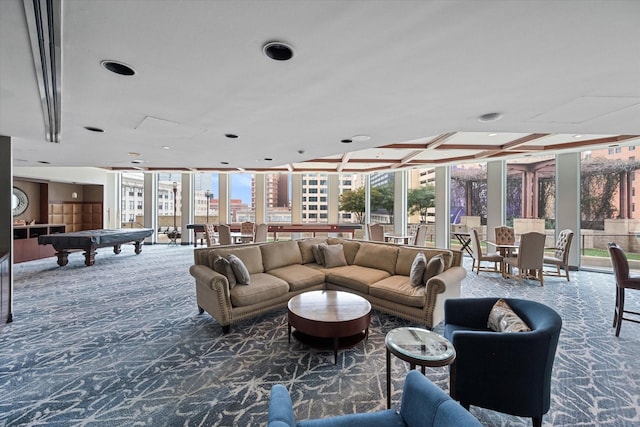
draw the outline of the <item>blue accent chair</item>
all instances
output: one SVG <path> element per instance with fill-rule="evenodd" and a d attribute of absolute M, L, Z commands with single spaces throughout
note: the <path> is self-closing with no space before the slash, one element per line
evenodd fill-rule
<path fill-rule="evenodd" d="M 392 409 L 369 413 L 351 414 L 321 419 L 300 421 L 296 423 L 289 393 L 283 385 L 274 385 L 271 390 L 269 409 L 268 427 L 370 427 L 374 426 L 413 427 L 481 427 L 481 423 L 459 404 L 453 400 L 438 387 L 418 372 L 414 370 L 409 372 L 405 380 L 400 411 Z"/>
<path fill-rule="evenodd" d="M 552 369 L 562 324 L 562 318 L 550 307 L 533 301 L 514 299 L 504 299 L 517 315 L 531 328 L 531 332 L 502 333 L 489 330 L 486 326 L 490 311 L 499 298 L 471 298 L 467 299 L 449 299 L 445 301 L 445 323 L 444 336 L 453 344 L 456 351 L 456 359 L 451 367 L 451 396 L 467 409 L 473 405 L 512 415 L 533 418 L 533 426 L 542 426 L 542 416 L 550 409 L 550 394 Z"/>

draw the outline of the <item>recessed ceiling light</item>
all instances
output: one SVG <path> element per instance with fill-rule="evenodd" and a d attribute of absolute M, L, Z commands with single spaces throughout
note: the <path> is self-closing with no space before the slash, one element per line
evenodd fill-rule
<path fill-rule="evenodd" d="M 291 59 L 293 55 L 293 50 L 290 46 L 285 43 L 277 41 L 267 42 L 263 47 L 263 51 L 265 55 L 274 60 L 279 61 L 285 61 Z"/>
<path fill-rule="evenodd" d="M 167 145 L 161 147 L 165 150 L 169 150 L 172 148 L 169 146 L 165 146 Z"/>
<path fill-rule="evenodd" d="M 354 141 L 351 139 L 342 139 L 341 142 L 346 144 L 351 143 Z"/>
<path fill-rule="evenodd" d="M 104 60 L 100 63 L 104 68 L 116 74 L 127 76 L 132 76 L 136 74 L 135 70 L 131 67 L 121 62 L 112 60 Z"/>
<path fill-rule="evenodd" d="M 270 158 L 264 158 L 265 161 L 271 161 L 274 159 Z"/>
<path fill-rule="evenodd" d="M 576 134 L 572 136 L 574 137 L 572 138 L 581 138 L 584 136 L 580 134 Z"/>
<path fill-rule="evenodd" d="M 489 122 L 496 121 L 500 119 L 501 119 L 502 115 L 501 113 L 494 112 L 492 113 L 487 113 L 480 116 L 476 119 L 480 122 Z"/>
<path fill-rule="evenodd" d="M 234 139 L 238 138 L 238 135 L 234 134 L 227 133 L 226 135 L 225 133 L 225 137 L 232 139 Z"/>
<path fill-rule="evenodd" d="M 45 164 L 50 164 L 50 162 L 48 161 L 38 161 L 38 163 Z"/>
<path fill-rule="evenodd" d="M 103 133 L 104 131 L 103 129 L 95 127 L 89 126 L 85 126 L 84 129 L 85 129 L 92 132 Z"/>
<path fill-rule="evenodd" d="M 135 159 L 130 162 L 133 164 L 140 164 L 144 163 L 144 160 L 140 159 Z"/>
<path fill-rule="evenodd" d="M 356 135 L 352 137 L 351 140 L 355 142 L 362 142 L 367 141 L 371 139 L 371 136 L 367 135 Z"/>
<path fill-rule="evenodd" d="M 219 162 L 224 165 L 228 165 L 229 163 L 230 162 L 223 161 Z"/>
<path fill-rule="evenodd" d="M 127 152 L 128 156 L 136 157 L 141 155 L 140 153 L 134 152 L 128 152 L 128 154 Z"/>
<path fill-rule="evenodd" d="M 493 137 L 499 135 L 496 133 L 489 133 L 488 135 L 489 137 Z"/>

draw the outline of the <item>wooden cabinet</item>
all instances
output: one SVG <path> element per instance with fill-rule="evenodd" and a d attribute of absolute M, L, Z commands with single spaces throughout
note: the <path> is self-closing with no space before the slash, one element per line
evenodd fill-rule
<path fill-rule="evenodd" d="M 10 258 L 9 253 L 0 254 L 0 329 L 3 324 L 12 321 L 11 302 L 11 287 L 9 269 L 9 264 Z"/>
<path fill-rule="evenodd" d="M 54 255 L 55 251 L 51 245 L 38 245 L 38 236 L 46 234 L 64 233 L 67 230 L 65 224 L 36 224 L 38 225 L 14 226 L 13 231 L 13 253 L 14 263 L 18 263 L 38 259 L 49 257 Z"/>

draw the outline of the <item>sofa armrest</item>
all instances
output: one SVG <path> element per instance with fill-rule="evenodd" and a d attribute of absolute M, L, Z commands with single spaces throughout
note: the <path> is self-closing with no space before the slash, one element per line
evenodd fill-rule
<path fill-rule="evenodd" d="M 268 419 L 268 427 L 296 427 L 291 398 L 287 390 L 282 384 L 277 384 L 272 386 L 269 404 Z"/>
<path fill-rule="evenodd" d="M 467 273 L 466 268 L 455 266 L 449 268 L 441 273 L 429 279 L 426 283 L 425 291 L 428 292 L 444 293 L 449 285 L 450 284 L 460 284 L 462 280 L 466 277 Z"/>
<path fill-rule="evenodd" d="M 229 295 L 229 284 L 227 278 L 223 275 L 213 270 L 207 266 L 203 265 L 192 265 L 189 270 L 191 275 L 198 281 L 203 284 L 207 284 L 210 289 L 216 290 L 221 287 L 225 288 L 225 294 Z"/>
<path fill-rule="evenodd" d="M 190 268 L 190 273 L 196 280 L 196 294 L 198 306 L 207 311 L 224 326 L 230 324 L 232 307 L 229 284 L 227 278 L 223 275 L 218 273 L 207 266 L 203 265 L 192 265 Z"/>

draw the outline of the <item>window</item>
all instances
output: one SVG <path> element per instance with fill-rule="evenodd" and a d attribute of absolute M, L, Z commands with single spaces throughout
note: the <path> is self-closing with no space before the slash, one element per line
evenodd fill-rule
<path fill-rule="evenodd" d="M 628 149 L 629 151 L 633 151 L 635 150 L 635 146 L 629 146 Z"/>
<path fill-rule="evenodd" d="M 318 210 L 318 205 L 308 205 L 308 210 Z"/>
<path fill-rule="evenodd" d="M 137 204 L 137 208 L 138 210 L 142 210 L 143 208 L 143 206 L 141 202 L 138 202 Z"/>
<path fill-rule="evenodd" d="M 614 154 L 614 150 L 613 148 L 609 148 L 608 150 L 608 154 Z"/>
<path fill-rule="evenodd" d="M 309 213 L 308 218 L 311 219 L 317 219 L 317 213 Z"/>
<path fill-rule="evenodd" d="M 320 210 L 326 211 L 327 209 L 328 211 L 328 205 L 320 205 Z"/>
<path fill-rule="evenodd" d="M 328 219 L 328 214 L 326 213 L 320 213 L 320 218 L 323 219 Z"/>
<path fill-rule="evenodd" d="M 129 201 L 129 209 L 132 210 L 134 209 L 134 201 Z"/>
<path fill-rule="evenodd" d="M 311 179 L 313 180 L 309 180 L 309 185 L 318 185 L 318 180 L 316 179 Z"/>
<path fill-rule="evenodd" d="M 621 153 L 621 149 L 622 151 L 621 147 L 615 147 L 615 153 Z"/>
<path fill-rule="evenodd" d="M 310 196 L 308 201 L 311 202 L 316 202 L 318 201 L 318 197 L 316 196 L 312 196 L 311 198 Z M 304 202 L 304 199 L 303 200 Z"/>
<path fill-rule="evenodd" d="M 325 202 L 327 201 L 327 197 L 320 197 L 320 202 Z"/>
<path fill-rule="evenodd" d="M 352 185 L 352 181 L 350 180 L 344 180 L 342 183 L 342 185 L 346 186 L 350 186 Z"/>
<path fill-rule="evenodd" d="M 309 188 L 308 190 L 310 194 L 316 194 L 318 193 L 318 189 L 316 188 Z"/>

